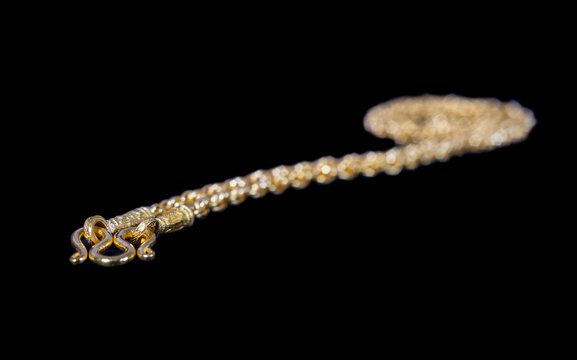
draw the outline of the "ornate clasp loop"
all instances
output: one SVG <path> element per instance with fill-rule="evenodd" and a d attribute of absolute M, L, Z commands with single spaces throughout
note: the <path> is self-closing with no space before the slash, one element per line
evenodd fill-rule
<path fill-rule="evenodd" d="M 138 226 L 122 230 L 115 236 L 126 241 L 130 241 L 134 246 L 138 248 L 137 254 L 140 259 L 146 261 L 153 260 L 155 257 L 155 253 L 152 249 L 152 247 L 156 242 L 157 237 L 158 221 L 155 219 L 147 219 L 139 224 Z"/>
<path fill-rule="evenodd" d="M 74 265 L 81 264 L 85 262 L 88 256 L 88 252 L 84 244 L 81 239 L 84 237 L 84 228 L 80 228 L 74 232 L 71 237 L 71 242 L 72 246 L 77 250 L 70 258 L 70 262 Z"/>
<path fill-rule="evenodd" d="M 119 236 L 124 230 L 115 236 L 108 236 L 103 240 L 91 248 L 89 255 L 90 260 L 99 265 L 109 267 L 125 264 L 133 260 L 136 254 L 136 251 L 131 243 L 123 239 L 123 237 Z M 101 253 L 112 246 L 113 243 L 123 253 L 116 255 L 106 255 Z"/>
<path fill-rule="evenodd" d="M 123 228 L 115 233 L 112 232 L 107 222 L 101 216 L 95 216 L 87 219 L 84 227 L 77 230 L 72 234 L 71 243 L 77 252 L 71 256 L 70 261 L 74 265 L 84 263 L 88 257 L 93 262 L 99 265 L 108 267 L 126 264 L 134 259 L 136 255 L 142 260 L 148 261 L 154 259 L 155 253 L 151 248 L 156 243 L 158 222 L 153 218 L 141 222 L 138 226 L 134 227 Z M 121 251 L 121 253 L 112 255 L 104 253 L 113 245 Z M 87 245 L 91 247 L 89 251 Z"/>
<path fill-rule="evenodd" d="M 89 218 L 85 222 L 84 227 L 77 230 L 71 235 L 71 242 L 76 251 L 70 258 L 70 262 L 75 265 L 84 263 L 88 257 L 88 251 L 85 242 L 92 247 L 102 242 L 108 243 L 112 238 L 112 234 L 109 230 L 108 224 L 104 218 L 100 216 L 94 216 Z"/>
<path fill-rule="evenodd" d="M 99 265 L 106 266 L 114 266 L 124 264 L 129 262 L 134 258 L 136 251 L 131 243 L 117 236 L 113 236 L 108 230 L 104 229 L 99 230 L 99 233 L 103 235 L 101 240 L 94 244 L 86 234 L 84 228 L 80 228 L 73 233 L 71 239 L 71 243 L 77 251 L 70 258 L 70 262 L 74 265 L 81 264 L 85 262 L 87 258 Z M 117 255 L 106 255 L 102 253 L 113 244 L 123 252 Z M 89 245 L 93 244 L 89 252 L 82 240 L 83 238 Z"/>
<path fill-rule="evenodd" d="M 77 230 L 72 234 L 71 242 L 77 252 L 71 256 L 70 261 L 73 265 L 82 264 L 88 258 L 95 263 L 102 266 L 114 266 L 127 263 L 134 259 L 136 251 L 131 243 L 126 241 L 121 237 L 115 236 L 111 230 L 107 221 L 102 216 L 94 216 L 89 218 L 85 222 L 84 227 Z M 114 255 L 102 254 L 114 244 L 122 253 Z M 90 251 L 85 244 L 91 246 Z"/>
<path fill-rule="evenodd" d="M 91 249 L 89 254 L 90 260 L 99 265 L 108 267 L 126 264 L 134 259 L 136 254 L 142 260 L 146 261 L 154 259 L 155 253 L 152 248 L 156 241 L 156 233 L 157 221 L 154 219 L 149 219 L 144 221 L 137 226 L 123 229 L 113 236 L 100 242 Z M 113 244 L 123 252 L 118 255 L 105 255 L 101 252 L 107 249 Z"/>

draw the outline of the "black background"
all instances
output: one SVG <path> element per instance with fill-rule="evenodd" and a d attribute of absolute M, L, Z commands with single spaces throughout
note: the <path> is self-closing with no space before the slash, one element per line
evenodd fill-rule
<path fill-rule="evenodd" d="M 505 341 L 509 327 L 531 326 L 545 315 L 526 316 L 537 303 L 530 300 L 554 287 L 551 272 L 550 233 L 543 222 L 551 210 L 545 201 L 552 144 L 547 137 L 556 117 L 552 108 L 558 69 L 537 59 L 555 48 L 521 22 L 508 25 L 509 15 L 495 19 L 502 26 L 493 32 L 486 16 L 473 21 L 427 18 L 398 27 L 361 15 L 353 21 L 319 15 L 276 23 L 276 17 L 264 22 L 241 21 L 220 34 L 219 23 L 196 27 L 182 22 L 163 28 L 139 26 L 106 30 L 104 24 L 77 33 L 64 26 L 54 38 L 41 69 L 39 93 L 46 97 L 45 108 L 51 119 L 38 125 L 46 140 L 40 158 L 51 185 L 42 186 L 48 203 L 59 204 L 40 276 L 50 297 L 76 303 L 75 317 L 98 323 L 124 315 L 133 330 L 153 319 L 187 325 L 182 337 L 201 332 L 208 338 L 225 330 L 238 334 L 257 326 L 259 337 L 274 342 L 276 328 L 296 329 L 295 343 L 309 342 L 328 334 L 350 338 L 360 335 L 367 342 L 384 337 L 403 343 L 444 330 L 449 338 L 475 345 Z M 73 251 L 68 238 L 89 216 L 98 214 L 108 218 L 201 186 L 254 171 L 326 156 L 391 148 L 394 142 L 375 138 L 363 130 L 362 119 L 368 108 L 394 97 L 427 93 L 516 100 L 533 110 L 539 123 L 525 142 L 488 153 L 468 155 L 391 177 L 387 175 L 319 185 L 253 200 L 198 221 L 192 228 L 161 237 L 155 247 L 157 258 L 151 262 L 136 261 L 119 268 L 101 268 L 89 263 L 73 267 L 67 260 Z M 467 336 L 475 324 L 492 332 Z M 100 316 L 89 316 L 104 307 Z"/>

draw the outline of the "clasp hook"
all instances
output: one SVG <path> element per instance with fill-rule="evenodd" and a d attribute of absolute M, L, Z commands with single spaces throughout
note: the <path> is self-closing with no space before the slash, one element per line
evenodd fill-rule
<path fill-rule="evenodd" d="M 112 237 L 108 224 L 102 216 L 92 216 L 86 220 L 83 227 L 77 230 L 72 234 L 71 239 L 72 246 L 78 251 L 70 257 L 70 262 L 74 265 L 76 265 L 84 263 L 88 257 L 88 251 L 86 245 L 82 240 L 84 239 L 87 244 L 92 247 L 101 242 L 109 242 Z"/>
<path fill-rule="evenodd" d="M 89 257 L 91 261 L 99 265 L 107 267 L 115 266 L 125 264 L 133 260 L 135 256 L 136 251 L 131 243 L 123 239 L 121 234 L 129 229 L 121 230 L 116 236 L 108 236 L 103 240 L 94 246 L 92 248 L 89 253 Z M 101 253 L 112 246 L 113 243 L 123 253 L 116 255 L 106 255 Z"/>
<path fill-rule="evenodd" d="M 138 226 L 134 227 L 125 228 L 113 234 L 110 230 L 107 222 L 101 216 L 95 216 L 87 219 L 84 227 L 77 230 L 72 234 L 71 242 L 77 252 L 71 256 L 70 261 L 73 265 L 82 264 L 88 258 L 93 262 L 102 266 L 108 267 L 126 264 L 134 259 L 136 255 L 142 260 L 146 261 L 154 259 L 155 253 L 152 249 L 157 237 L 156 230 L 158 226 L 158 222 L 154 219 L 148 219 L 141 222 Z M 122 253 L 114 255 L 104 254 L 104 252 L 114 244 Z M 89 251 L 87 248 L 85 242 L 91 247 Z"/>

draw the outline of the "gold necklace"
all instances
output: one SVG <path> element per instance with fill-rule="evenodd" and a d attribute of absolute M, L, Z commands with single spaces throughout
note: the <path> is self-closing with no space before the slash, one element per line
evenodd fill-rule
<path fill-rule="evenodd" d="M 385 152 L 370 152 L 362 154 L 349 154 L 341 158 L 324 157 L 312 162 L 305 161 L 291 166 L 282 165 L 269 170 L 258 170 L 246 176 L 233 178 L 221 183 L 209 184 L 200 189 L 192 190 L 150 206 L 138 208 L 127 213 L 107 220 L 100 216 L 89 217 L 82 227 L 72 234 L 71 242 L 77 252 L 70 257 L 71 264 L 81 264 L 88 258 L 96 264 L 104 266 L 115 266 L 130 262 L 137 256 L 143 260 L 151 260 L 156 256 L 152 248 L 159 235 L 174 232 L 193 225 L 195 219 L 206 217 L 211 211 L 220 212 L 230 205 L 238 205 L 250 197 L 259 198 L 269 193 L 280 194 L 291 187 L 301 189 L 313 182 L 327 184 L 337 179 L 350 180 L 360 175 L 372 177 L 380 173 L 395 175 L 404 169 L 411 169 L 437 161 L 445 161 L 453 156 L 465 153 L 486 151 L 524 140 L 536 122 L 531 111 L 514 102 L 504 103 L 494 99 L 472 99 L 451 95 L 443 97 L 426 95 L 427 96 L 399 98 L 379 105 L 369 110 L 364 120 L 365 129 L 378 137 L 393 139 L 398 145 Z M 114 244 L 122 253 L 115 255 L 102 254 Z"/>

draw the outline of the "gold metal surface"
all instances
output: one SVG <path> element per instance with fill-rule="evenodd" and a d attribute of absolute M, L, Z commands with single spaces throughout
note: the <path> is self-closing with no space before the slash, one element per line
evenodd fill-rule
<path fill-rule="evenodd" d="M 144 261 L 149 261 L 155 259 L 155 253 L 152 249 L 152 247 L 156 242 L 157 235 L 159 223 L 158 219 L 149 219 L 142 222 L 135 230 L 136 234 L 135 235 L 139 240 L 140 246 L 138 247 L 137 254 L 140 259 Z"/>
<path fill-rule="evenodd" d="M 71 238 L 71 242 L 72 246 L 77 250 L 70 258 L 70 262 L 74 265 L 81 264 L 85 262 L 88 256 L 88 252 L 86 248 L 82 242 L 81 243 L 81 238 L 84 234 L 84 228 L 79 228 L 72 234 Z"/>
<path fill-rule="evenodd" d="M 145 220 L 152 218 L 155 216 L 151 208 L 149 207 L 141 207 L 134 210 L 128 212 L 122 215 L 112 218 L 107 221 L 107 225 L 111 232 L 115 232 L 129 227 L 133 227 L 138 225 Z"/>
<path fill-rule="evenodd" d="M 113 236 L 108 232 L 106 237 L 101 241 L 92 247 L 89 253 L 89 257 L 91 261 L 99 265 L 107 267 L 115 266 L 125 264 L 133 260 L 136 254 L 136 250 L 130 242 L 125 239 L 126 233 L 130 231 L 130 227 L 122 230 Z M 123 252 L 117 255 L 105 255 L 101 253 L 114 245 Z"/>
<path fill-rule="evenodd" d="M 87 258 L 101 266 L 115 266 L 130 262 L 136 255 L 143 260 L 151 260 L 156 256 L 152 248 L 159 235 L 174 232 L 193 225 L 195 219 L 207 216 L 210 212 L 223 211 L 231 204 L 238 205 L 250 197 L 259 198 L 271 193 L 280 194 L 289 188 L 303 189 L 313 182 L 328 184 L 338 179 L 351 180 L 360 175 L 371 177 L 381 173 L 396 175 L 404 169 L 412 169 L 438 161 L 446 161 L 451 157 L 465 153 L 486 151 L 520 141 L 526 138 L 536 122 L 531 111 L 514 102 L 505 103 L 494 99 L 472 99 L 451 95 L 442 97 L 426 95 L 419 97 L 408 97 L 391 100 L 369 110 L 364 120 L 365 128 L 377 137 L 393 139 L 398 145 L 388 151 L 359 154 L 349 154 L 341 158 L 324 157 L 312 162 L 306 161 L 290 166 L 282 165 L 269 170 L 259 170 L 243 177 L 238 177 L 219 183 L 207 185 L 200 189 L 188 191 L 148 207 L 141 207 L 107 221 L 99 215 L 88 218 L 83 227 L 72 233 L 71 242 L 77 252 L 70 257 L 71 264 L 82 264 Z M 106 255 L 102 253 L 114 244 L 122 253 L 118 255 Z M 83 243 L 82 238 L 91 248 L 89 252 Z"/>

